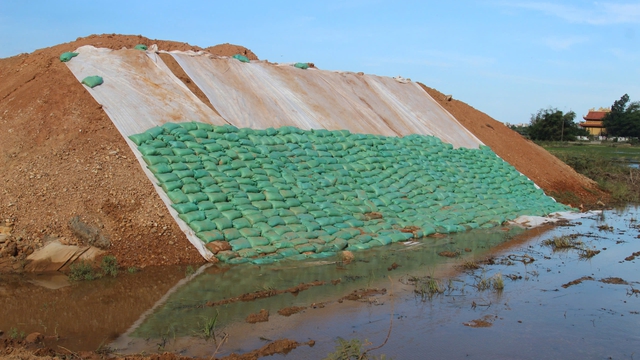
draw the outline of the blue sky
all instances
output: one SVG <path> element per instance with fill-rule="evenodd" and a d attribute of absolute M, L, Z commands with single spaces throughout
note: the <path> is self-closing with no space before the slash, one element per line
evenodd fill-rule
<path fill-rule="evenodd" d="M 69 41 L 92 34 L 110 33 L 143 35 L 149 38 L 180 41 L 203 47 L 224 43 L 243 45 L 255 52 L 259 58 L 275 62 L 314 62 L 320 69 L 353 71 L 386 76 L 404 76 L 451 95 L 503 122 L 528 123 L 532 114 L 543 108 L 554 107 L 566 112 L 573 109 L 579 119 L 593 107 L 607 107 L 626 93 L 635 101 L 640 101 L 640 2 L 608 1 L 446 1 L 275 1 L 197 1 L 43 0 L 0 0 L 0 59 Z"/>

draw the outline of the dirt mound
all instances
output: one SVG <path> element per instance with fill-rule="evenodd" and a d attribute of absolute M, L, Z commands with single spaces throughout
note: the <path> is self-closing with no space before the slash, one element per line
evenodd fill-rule
<path fill-rule="evenodd" d="M 79 241 L 68 224 L 75 218 L 93 229 L 111 244 L 108 251 L 114 254 L 122 266 L 140 266 L 203 262 L 202 258 L 172 219 L 122 137 L 100 106 L 59 59 L 61 53 L 86 45 L 116 49 L 133 47 L 138 44 L 156 45 L 165 50 L 202 50 L 202 48 L 183 43 L 150 39 L 132 35 L 91 35 L 71 42 L 0 60 L 0 214 L 0 221 L 11 225 L 12 232 L 0 247 L 10 243 L 17 244 L 18 259 L 55 238 L 63 238 L 72 243 Z M 596 187 L 542 149 L 523 139 L 486 115 L 458 101 L 444 101 L 441 93 L 424 87 L 465 126 L 501 156 L 545 189 L 547 193 L 570 191 L 585 199 L 592 199 L 593 195 L 584 188 Z M 240 52 L 251 59 L 258 59 L 250 50 L 236 45 L 224 44 L 205 49 L 219 55 L 231 56 Z"/>
<path fill-rule="evenodd" d="M 604 200 L 608 196 L 600 191 L 596 183 L 582 175 L 577 173 L 570 167 L 542 148 L 489 116 L 465 103 L 448 97 L 436 90 L 420 84 L 435 100 L 449 112 L 465 127 L 503 159 L 532 180 L 545 191 L 545 193 L 573 206 L 588 205 L 594 204 L 599 200 Z"/>
<path fill-rule="evenodd" d="M 77 216 L 84 223 L 97 229 L 111 244 L 110 250 L 124 266 L 160 265 L 203 262 L 202 258 L 175 223 L 148 180 L 140 170 L 139 165 L 124 140 L 101 108 L 58 58 L 61 53 L 86 45 L 116 49 L 133 47 L 138 44 L 158 44 L 159 48 L 167 50 L 202 50 L 202 48 L 184 43 L 149 39 L 141 36 L 113 35 L 92 35 L 72 42 L 0 60 L 0 181 L 0 221 L 10 219 L 13 229 L 9 242 L 39 246 L 54 238 L 76 239 L 68 223 Z M 218 55 L 232 56 L 245 48 L 225 44 L 215 48 Z M 251 51 L 247 50 L 251 58 L 257 58 Z"/>
<path fill-rule="evenodd" d="M 214 55 L 223 56 L 231 56 L 236 54 L 240 54 L 246 56 L 250 60 L 259 60 L 256 54 L 255 54 L 250 50 L 242 46 L 227 43 L 213 46 L 205 48 L 204 50 Z"/>

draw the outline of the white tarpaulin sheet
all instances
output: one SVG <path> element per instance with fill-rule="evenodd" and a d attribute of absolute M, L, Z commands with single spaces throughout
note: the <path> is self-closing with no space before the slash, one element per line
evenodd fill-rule
<path fill-rule="evenodd" d="M 462 126 L 415 83 L 397 81 L 391 78 L 310 69 L 306 70 L 263 62 L 242 63 L 232 58 L 218 58 L 196 53 L 170 52 L 185 71 L 207 96 L 219 115 L 194 95 L 171 71 L 154 51 L 98 49 L 88 45 L 76 49 L 79 55 L 66 63 L 79 82 L 86 77 L 97 75 L 104 79 L 104 83 L 94 88 L 85 87 L 105 111 L 129 145 L 172 216 L 190 241 L 208 261 L 213 255 L 171 206 L 171 201 L 163 190 L 157 186 L 155 177 L 147 168 L 138 149 L 127 137 L 169 122 L 197 121 L 217 125 L 228 123 L 236 126 L 262 129 L 270 127 L 295 126 L 304 129 L 346 129 L 352 132 L 397 136 L 413 134 L 433 135 L 458 147 L 476 148 L 482 143 Z"/>
<path fill-rule="evenodd" d="M 102 107 L 124 137 L 144 132 L 152 127 L 169 122 L 197 121 L 220 125 L 227 123 L 223 119 L 201 101 L 172 73 L 155 53 L 136 50 L 114 50 L 84 46 L 75 51 L 80 54 L 66 64 L 80 82 L 86 77 L 97 75 L 103 77 L 103 84 L 93 88 L 85 87 Z"/>
<path fill-rule="evenodd" d="M 232 58 L 214 57 L 205 53 L 181 52 L 170 52 L 187 74 L 204 93 L 221 116 L 234 126 L 264 129 L 269 127 L 294 126 L 304 129 L 323 128 L 334 130 L 346 129 L 355 133 L 367 133 L 391 136 L 402 136 L 412 134 L 434 135 L 456 147 L 476 148 L 482 143 L 438 104 L 417 84 L 412 82 L 399 82 L 392 78 L 312 69 L 302 70 L 289 65 L 276 65 L 259 61 L 243 63 Z"/>

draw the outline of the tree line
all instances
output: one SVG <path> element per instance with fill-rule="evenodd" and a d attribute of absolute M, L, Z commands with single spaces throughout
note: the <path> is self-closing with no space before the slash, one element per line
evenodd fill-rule
<path fill-rule="evenodd" d="M 536 141 L 574 141 L 580 136 L 589 136 L 588 131 L 580 126 L 574 121 L 576 116 L 575 112 L 571 111 L 564 113 L 556 108 L 549 108 L 545 109 L 540 109 L 536 114 L 532 114 L 529 125 L 523 126 L 510 125 L 510 128 L 518 132 L 522 135 Z M 640 138 L 640 102 L 630 102 L 630 97 L 626 94 L 612 104 L 611 110 L 603 119 L 603 125 L 606 130 L 606 136 L 617 137 Z"/>

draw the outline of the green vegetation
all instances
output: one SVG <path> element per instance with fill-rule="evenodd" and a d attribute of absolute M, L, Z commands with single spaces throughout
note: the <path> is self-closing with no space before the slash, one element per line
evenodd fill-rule
<path fill-rule="evenodd" d="M 100 271 L 98 271 L 91 262 L 84 260 L 77 261 L 70 266 L 69 279 L 73 281 L 88 281 L 98 279 L 107 276 L 116 277 L 118 273 L 118 266 L 117 259 L 112 255 L 107 255 L 102 258 L 100 265 Z M 134 268 L 129 268 L 129 272 L 131 273 Z"/>
<path fill-rule="evenodd" d="M 25 338 L 25 334 L 24 331 L 18 331 L 18 329 L 16 328 L 11 328 L 9 331 L 9 338 L 13 339 L 14 340 L 21 340 Z"/>
<path fill-rule="evenodd" d="M 355 360 L 378 359 L 382 360 L 387 358 L 385 355 L 377 356 L 372 356 L 367 353 L 368 350 L 364 349 L 364 345 L 361 340 L 357 339 L 346 340 L 342 338 L 338 338 L 336 347 L 334 352 L 329 354 L 324 360 Z"/>
<path fill-rule="evenodd" d="M 189 276 L 194 274 L 196 270 L 195 270 L 193 266 L 189 265 L 188 265 L 185 270 L 185 276 Z"/>
<path fill-rule="evenodd" d="M 625 93 L 619 100 L 615 101 L 611 108 L 611 112 L 607 114 L 603 120 L 603 124 L 609 136 L 624 137 L 631 137 L 640 138 L 640 102 L 633 102 L 629 103 L 630 97 Z"/>
<path fill-rule="evenodd" d="M 627 166 L 630 161 L 640 163 L 640 147 L 613 143 L 607 145 L 585 144 L 574 144 L 540 143 L 544 148 L 580 173 L 597 182 L 600 188 L 610 193 L 612 203 L 619 203 L 640 202 L 640 169 Z M 579 203 L 579 199 L 570 199 L 561 194 L 551 194 L 558 199 L 572 203 Z"/>
<path fill-rule="evenodd" d="M 108 255 L 104 257 L 103 257 L 101 262 L 101 266 L 100 266 L 102 270 L 104 275 L 106 276 L 108 275 L 112 277 L 116 277 L 118 272 L 118 268 L 117 259 L 112 255 Z"/>
<path fill-rule="evenodd" d="M 532 140 L 541 141 L 572 141 L 576 140 L 577 136 L 589 136 L 588 132 L 577 125 L 574 121 L 576 114 L 572 111 L 565 114 L 559 110 L 552 107 L 547 109 L 540 109 L 537 114 L 532 115 L 531 122 L 528 131 L 528 135 Z"/>
<path fill-rule="evenodd" d="M 479 291 L 483 291 L 491 289 L 498 292 L 504 290 L 504 281 L 501 273 L 498 273 L 492 276 L 487 278 L 484 273 L 478 278 L 476 284 L 473 286 Z"/>
<path fill-rule="evenodd" d="M 556 250 L 576 248 L 580 248 L 583 244 L 581 241 L 577 240 L 575 235 L 564 235 L 562 236 L 558 236 L 543 241 L 541 245 L 552 247 L 554 251 Z"/>
<path fill-rule="evenodd" d="M 70 266 L 70 270 L 69 279 L 73 281 L 78 281 L 87 280 L 87 281 L 96 279 L 100 277 L 100 275 L 96 273 L 91 263 L 87 261 L 82 260 L 74 263 Z"/>
<path fill-rule="evenodd" d="M 201 333 L 202 337 L 205 339 L 215 338 L 215 328 L 219 314 L 220 313 L 216 312 L 216 315 L 212 317 L 206 318 L 204 319 L 204 323 L 202 324 Z"/>

